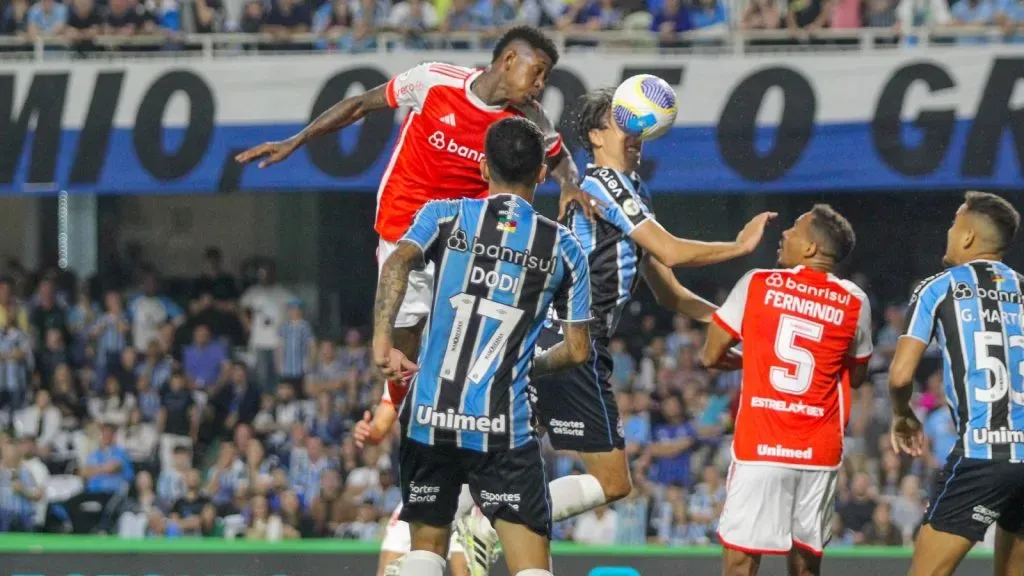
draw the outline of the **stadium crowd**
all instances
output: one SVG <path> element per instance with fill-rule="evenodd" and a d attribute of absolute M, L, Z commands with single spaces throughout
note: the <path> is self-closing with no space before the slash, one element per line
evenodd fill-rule
<path fill-rule="evenodd" d="M 181 48 L 174 39 L 179 32 L 211 33 L 220 32 L 266 33 L 277 39 L 276 43 L 260 45 L 265 49 L 312 48 L 307 44 L 291 44 L 288 39 L 297 34 L 314 33 L 319 48 L 343 51 L 377 50 L 377 32 L 394 32 L 402 38 L 397 44 L 411 49 L 431 47 L 424 35 L 430 32 L 450 33 L 471 32 L 494 38 L 511 25 L 524 23 L 576 34 L 615 29 L 647 29 L 657 34 L 663 44 L 678 43 L 680 33 L 696 30 L 720 30 L 732 27 L 747 30 L 788 30 L 795 40 L 824 28 L 841 29 L 874 28 L 898 35 L 914 28 L 964 25 L 1001 26 L 1007 38 L 1019 38 L 1017 33 L 1024 21 L 1024 3 L 1019 0 L 480 0 L 274 0 L 188 0 L 187 7 L 178 0 L 3 0 L 0 4 L 0 34 L 25 38 L 63 39 L 79 52 L 96 50 L 96 37 L 168 36 L 167 48 Z M 442 41 L 442 47 L 452 49 L 469 48 L 472 43 L 454 39 Z"/>
<path fill-rule="evenodd" d="M 196 278 L 163 284 L 152 267 L 135 265 L 121 282 L 101 281 L 80 284 L 54 271 L 32 276 L 12 262 L 0 280 L 0 508 L 0 531 L 100 532 L 128 538 L 194 536 L 263 539 L 327 537 L 374 541 L 402 497 L 396 482 L 397 433 L 378 447 L 356 448 L 349 432 L 382 392 L 372 377 L 364 333 L 349 329 L 338 343 L 305 320 L 303 303 L 275 279 L 273 263 L 260 259 L 248 263 L 239 279 L 222 269 L 220 252 L 212 247 L 204 254 L 202 271 Z M 704 330 L 684 318 L 667 316 L 648 300 L 629 308 L 612 343 L 614 376 L 636 490 L 625 500 L 556 525 L 555 538 L 593 544 L 713 544 L 729 461 L 730 430 L 740 383 L 738 374 L 705 371 L 697 361 Z M 920 372 L 917 407 L 927 428 L 930 450 L 918 461 L 897 457 L 889 447 L 886 369 L 904 325 L 904 306 L 875 304 L 877 344 L 869 382 L 851 397 L 846 459 L 839 476 L 833 545 L 910 545 L 927 500 L 924 489 L 957 438 L 944 402 L 938 355 L 933 353 Z M 548 452 L 549 478 L 576 473 L 582 468 L 573 455 Z M 853 278 L 871 294 L 864 275 Z"/>

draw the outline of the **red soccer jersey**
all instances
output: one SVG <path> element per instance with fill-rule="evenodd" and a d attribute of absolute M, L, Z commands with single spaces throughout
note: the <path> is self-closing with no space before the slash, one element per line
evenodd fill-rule
<path fill-rule="evenodd" d="M 379 188 L 375 229 L 383 240 L 396 243 L 407 230 L 419 208 L 429 201 L 438 199 L 481 198 L 487 196 L 488 186 L 480 173 L 480 163 L 483 158 L 486 129 L 495 121 L 511 116 L 524 116 L 535 122 L 545 134 L 547 155 L 551 157 L 561 152 L 562 140 L 538 103 L 516 107 L 488 106 L 470 90 L 472 83 L 483 71 L 439 63 L 421 64 L 389 80 L 386 91 L 388 104 L 395 108 L 402 106 L 411 108 L 402 125 L 399 137 Z"/>
<path fill-rule="evenodd" d="M 844 431 L 849 417 L 848 370 L 853 362 L 867 362 L 872 352 L 870 307 L 864 293 L 852 282 L 803 267 L 790 269 L 756 270 L 748 273 L 739 281 L 714 317 L 715 322 L 743 343 L 743 378 L 733 444 L 733 454 L 736 461 L 780 465 L 794 468 L 833 469 L 841 463 Z"/>

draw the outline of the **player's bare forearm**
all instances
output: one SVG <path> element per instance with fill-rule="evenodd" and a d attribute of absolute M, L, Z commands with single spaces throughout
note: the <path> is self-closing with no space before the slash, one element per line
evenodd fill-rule
<path fill-rule="evenodd" d="M 591 345 L 589 326 L 587 322 L 563 323 L 564 340 L 545 352 L 535 357 L 532 373 L 533 378 L 540 377 L 568 369 L 581 364 L 589 357 Z"/>
<path fill-rule="evenodd" d="M 370 113 L 388 107 L 386 92 L 386 85 L 381 85 L 364 93 L 344 99 L 321 114 L 303 130 L 294 137 L 298 145 L 304 144 L 310 140 L 338 131 L 360 120 Z"/>
<path fill-rule="evenodd" d="M 899 415 L 905 415 L 913 413 L 910 404 L 913 393 L 913 378 L 927 345 L 927 344 L 915 338 L 904 336 L 899 339 L 889 373 L 889 382 L 893 413 Z"/>
<path fill-rule="evenodd" d="M 391 343 L 394 324 L 400 305 L 403 300 L 407 287 L 409 274 L 414 267 L 415 263 L 422 259 L 422 253 L 419 247 L 410 242 L 400 242 L 394 252 L 390 255 L 382 266 L 374 309 L 374 339 L 383 338 Z"/>
<path fill-rule="evenodd" d="M 705 345 L 702 355 L 702 362 L 706 368 L 713 368 L 730 369 L 728 360 L 728 351 L 739 342 L 728 332 L 716 323 L 709 323 Z"/>
<path fill-rule="evenodd" d="M 563 148 L 559 154 L 547 160 L 550 177 L 564 190 L 568 184 L 571 188 L 575 188 L 579 180 L 579 175 L 578 170 L 570 154 Z"/>
<path fill-rule="evenodd" d="M 751 249 L 738 242 L 707 242 L 678 238 L 663 228 L 659 222 L 649 218 L 632 232 L 631 238 L 657 261 L 668 267 L 697 267 L 721 263 L 750 253 Z"/>
<path fill-rule="evenodd" d="M 642 265 L 642 272 L 647 283 L 659 304 L 668 309 L 682 314 L 694 320 L 704 323 L 709 323 L 717 307 L 694 293 L 681 284 L 676 277 L 672 269 L 649 255 L 644 258 Z"/>

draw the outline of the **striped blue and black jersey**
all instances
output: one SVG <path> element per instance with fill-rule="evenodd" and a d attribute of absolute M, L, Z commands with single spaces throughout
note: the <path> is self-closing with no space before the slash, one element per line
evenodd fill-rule
<path fill-rule="evenodd" d="M 912 295 L 906 335 L 927 343 L 935 336 L 943 354 L 943 371 L 947 403 L 958 432 L 958 440 L 951 454 L 968 458 L 1024 460 L 1024 322 L 1022 306 L 1022 277 L 1005 263 L 979 260 L 949 269 L 922 282 Z"/>
<path fill-rule="evenodd" d="M 590 320 L 590 278 L 586 257 L 577 238 L 566 228 L 540 215 L 521 197 L 505 194 L 479 200 L 435 201 L 424 205 L 401 241 L 415 243 L 435 266 L 434 300 L 421 345 L 419 368 L 400 412 L 405 436 L 424 444 L 451 444 L 478 451 L 516 448 L 535 440 L 527 389 L 537 336 L 552 304 L 560 317 L 570 322 Z"/>
<path fill-rule="evenodd" d="M 653 216 L 649 192 L 646 186 L 635 174 L 628 176 L 611 168 L 589 165 L 586 170 L 585 178 L 580 187 L 583 191 L 604 203 L 604 207 L 593 221 L 577 210 L 571 210 L 567 217 L 566 223 L 579 239 L 590 264 L 594 321 L 591 325 L 591 334 L 598 339 L 610 338 L 617 326 L 623 309 L 630 299 L 639 281 L 639 267 L 644 251 L 629 237 L 635 229 Z"/>

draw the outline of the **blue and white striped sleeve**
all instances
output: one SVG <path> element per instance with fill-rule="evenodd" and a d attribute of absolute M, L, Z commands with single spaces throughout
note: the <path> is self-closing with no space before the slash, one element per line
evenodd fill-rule
<path fill-rule="evenodd" d="M 579 322 L 591 320 L 591 297 L 590 274 L 588 260 L 577 238 L 567 229 L 559 225 L 559 238 L 560 250 L 565 268 L 561 284 L 556 294 L 554 305 L 559 319 L 563 322 Z"/>
<path fill-rule="evenodd" d="M 950 286 L 950 274 L 946 272 L 922 281 L 913 292 L 907 314 L 908 324 L 905 335 L 928 344 L 931 340 L 933 335 L 938 307 L 948 294 Z"/>
<path fill-rule="evenodd" d="M 581 189 L 587 194 L 600 201 L 604 206 L 599 208 L 601 217 L 615 226 L 628 236 L 640 225 L 653 216 L 631 181 L 616 171 L 609 168 L 599 168 L 587 176 L 581 185 Z"/>
<path fill-rule="evenodd" d="M 441 224 L 452 220 L 458 215 L 460 203 L 456 201 L 431 201 L 424 205 L 417 213 L 409 229 L 399 241 L 412 243 L 420 248 L 423 253 L 427 253 L 437 239 Z"/>

